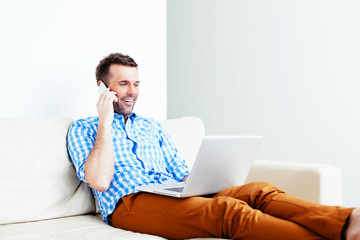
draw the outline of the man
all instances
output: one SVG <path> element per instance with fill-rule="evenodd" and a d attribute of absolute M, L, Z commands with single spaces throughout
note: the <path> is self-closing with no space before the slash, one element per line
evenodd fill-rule
<path fill-rule="evenodd" d="M 258 182 L 230 188 L 215 195 L 181 199 L 135 191 L 135 186 L 146 184 L 177 182 L 186 179 L 188 171 L 184 161 L 180 159 L 177 149 L 171 139 L 158 122 L 135 114 L 133 109 L 139 95 L 139 81 L 137 65 L 133 59 L 126 55 L 114 53 L 101 60 L 96 70 L 96 77 L 98 86 L 103 82 L 108 88 L 100 96 L 97 105 L 98 116 L 76 121 L 71 126 L 68 136 L 68 149 L 79 179 L 87 183 L 92 189 L 104 221 L 118 228 L 157 235 L 170 239 L 182 239 L 198 237 L 221 237 L 235 239 L 302 239 L 344 239 L 353 240 L 360 239 L 360 210 L 316 204 L 289 195 L 268 183 Z"/>

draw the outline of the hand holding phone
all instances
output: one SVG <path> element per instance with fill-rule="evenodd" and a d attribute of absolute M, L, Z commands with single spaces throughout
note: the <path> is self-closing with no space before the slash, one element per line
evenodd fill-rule
<path fill-rule="evenodd" d="M 97 105 L 97 109 L 99 117 L 99 124 L 111 124 L 113 120 L 114 114 L 113 102 L 117 102 L 118 100 L 116 96 L 116 92 L 110 91 L 103 82 L 100 82 L 99 86 L 98 87 L 98 92 L 100 96 Z"/>

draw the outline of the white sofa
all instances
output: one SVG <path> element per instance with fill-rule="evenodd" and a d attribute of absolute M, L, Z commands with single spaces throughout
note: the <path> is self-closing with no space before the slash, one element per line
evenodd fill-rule
<path fill-rule="evenodd" d="M 145 234 L 136 233 L 114 228 L 104 223 L 99 216 L 91 191 L 85 184 L 80 182 L 77 178 L 67 152 L 66 143 L 66 137 L 68 129 L 73 120 L 68 118 L 54 118 L 50 119 L 0 119 L 0 240 L 13 240 L 84 239 L 88 240 L 103 239 L 162 239 L 162 238 Z M 256 160 L 252 168 L 247 181 L 268 181 L 293 194 L 312 201 L 333 205 L 341 205 L 341 172 L 337 167 L 317 164 L 267 161 Z M 192 117 L 162 121 L 162 125 L 170 133 L 180 152 L 191 168 L 204 135 L 204 128 L 201 119 Z"/>

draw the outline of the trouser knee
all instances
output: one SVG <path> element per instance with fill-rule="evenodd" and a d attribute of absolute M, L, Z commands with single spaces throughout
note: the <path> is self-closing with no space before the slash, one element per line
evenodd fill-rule
<path fill-rule="evenodd" d="M 259 188 L 264 188 L 268 187 L 277 188 L 277 187 L 270 183 L 265 181 L 258 181 L 254 182 L 248 183 L 244 185 L 245 187 L 245 185 L 252 186 Z"/>
<path fill-rule="evenodd" d="M 268 182 L 262 181 L 259 182 L 254 182 L 247 184 L 249 186 L 243 185 L 246 186 L 244 187 L 249 189 L 249 194 L 252 195 L 266 196 L 273 193 L 283 193 L 285 192 L 279 189 L 279 188 Z"/>
<path fill-rule="evenodd" d="M 249 186 L 255 190 L 253 191 L 259 191 L 265 194 L 270 193 L 275 191 L 276 192 L 283 192 L 283 191 L 279 189 L 279 188 L 268 182 L 262 181 L 258 181 L 260 182 L 255 182 L 249 183 Z"/>
<path fill-rule="evenodd" d="M 279 194 L 285 193 L 283 191 L 271 184 L 267 182 L 253 182 L 244 185 L 232 187 L 225 190 L 216 195 L 217 196 L 226 196 L 231 197 L 247 202 L 249 205 L 254 206 L 253 204 L 255 204 L 263 201 L 264 200 L 270 200 Z"/>

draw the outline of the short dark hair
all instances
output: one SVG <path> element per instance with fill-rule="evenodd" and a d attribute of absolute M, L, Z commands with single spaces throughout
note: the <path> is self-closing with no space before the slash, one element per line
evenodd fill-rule
<path fill-rule="evenodd" d="M 120 64 L 126 66 L 134 67 L 138 67 L 137 63 L 133 60 L 130 56 L 119 53 L 112 53 L 100 61 L 96 69 L 96 78 L 97 82 L 101 80 L 102 81 L 106 83 L 104 84 L 108 84 L 108 75 L 111 64 Z"/>

